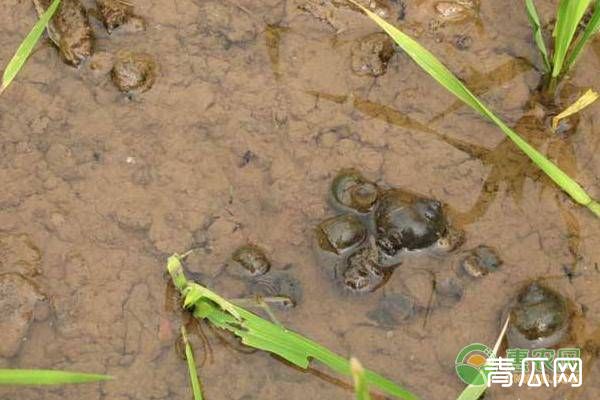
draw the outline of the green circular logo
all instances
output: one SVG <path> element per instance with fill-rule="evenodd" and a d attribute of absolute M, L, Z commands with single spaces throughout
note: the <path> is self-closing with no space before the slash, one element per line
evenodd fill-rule
<path fill-rule="evenodd" d="M 460 379 L 467 384 L 472 385 L 483 385 L 487 383 L 487 377 L 483 368 L 485 365 L 487 358 L 493 356 L 493 351 L 486 345 L 479 343 L 473 343 L 463 348 L 456 357 L 455 364 L 456 371 Z"/>

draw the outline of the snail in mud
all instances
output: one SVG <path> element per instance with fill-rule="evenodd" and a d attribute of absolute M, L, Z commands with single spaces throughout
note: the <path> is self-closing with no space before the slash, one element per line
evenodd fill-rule
<path fill-rule="evenodd" d="M 358 40 L 352 48 L 351 61 L 351 66 L 354 73 L 361 76 L 366 75 L 376 77 L 383 75 L 387 70 L 388 63 L 394 54 L 394 47 L 393 42 L 387 34 L 377 32 L 366 36 Z"/>
<path fill-rule="evenodd" d="M 508 312 L 510 316 L 510 326 L 507 332 L 507 338 L 510 347 L 529 348 L 550 348 L 559 344 L 566 338 L 569 332 L 571 318 L 567 301 L 557 292 L 544 286 L 538 282 L 533 282 L 522 289 L 509 307 Z"/>
<path fill-rule="evenodd" d="M 344 214 L 325 220 L 319 224 L 316 231 L 319 248 L 325 251 L 337 254 L 347 253 L 348 251 L 357 247 L 367 239 L 367 229 L 355 215 L 351 214 Z"/>
<path fill-rule="evenodd" d="M 247 274 L 254 277 L 264 275 L 270 270 L 271 264 L 264 252 L 260 247 L 249 244 L 239 248 L 233 253 L 232 258 Z"/>
<path fill-rule="evenodd" d="M 472 277 L 479 278 L 497 270 L 503 263 L 497 254 L 495 250 L 490 247 L 481 244 L 480 246 L 468 251 L 461 259 L 459 264 L 461 271 Z"/>
<path fill-rule="evenodd" d="M 144 92 L 150 89 L 153 85 L 156 78 L 156 63 L 151 55 L 144 53 L 139 53 L 123 51 L 118 54 L 117 59 L 111 72 L 111 76 L 113 81 L 120 91 L 127 93 Z"/>
<path fill-rule="evenodd" d="M 76 67 L 80 65 L 83 61 L 92 55 L 93 51 L 94 37 L 87 12 L 84 6 L 77 0 L 63 0 L 59 6 L 56 13 L 47 26 L 48 35 L 51 41 L 57 46 L 62 57 L 66 63 Z M 51 0 L 33 0 L 37 12 L 41 17 L 51 4 Z"/>
<path fill-rule="evenodd" d="M 121 26 L 129 26 L 132 31 L 140 31 L 145 29 L 145 21 L 140 17 L 134 14 L 133 5 L 123 0 L 96 0 L 97 7 L 99 16 L 109 34 Z"/>
<path fill-rule="evenodd" d="M 335 207 L 345 210 L 353 210 L 362 213 L 366 213 L 372 210 L 378 198 L 379 190 L 375 183 L 371 182 L 364 178 L 360 172 L 355 169 L 342 169 L 334 179 L 331 186 L 331 201 Z"/>
<path fill-rule="evenodd" d="M 458 0 L 454 1 L 441 1 L 435 4 L 434 8 L 441 20 L 449 22 L 457 22 L 462 21 L 475 14 L 475 10 L 477 7 L 475 0 Z"/>
<path fill-rule="evenodd" d="M 435 200 L 415 197 L 398 190 L 389 190 L 382 195 L 375 211 L 375 221 L 377 233 L 377 245 L 389 256 L 395 256 L 399 251 L 404 249 L 411 250 L 427 248 L 434 244 L 441 238 L 445 236 L 447 231 L 447 224 L 441 203 Z"/>
<path fill-rule="evenodd" d="M 369 243 L 362 247 L 352 254 L 348 256 L 346 263 L 346 268 L 342 274 L 342 281 L 345 287 L 356 292 L 371 292 L 378 288 L 384 283 L 390 273 L 384 269 L 380 261 L 380 252 L 371 236 Z"/>

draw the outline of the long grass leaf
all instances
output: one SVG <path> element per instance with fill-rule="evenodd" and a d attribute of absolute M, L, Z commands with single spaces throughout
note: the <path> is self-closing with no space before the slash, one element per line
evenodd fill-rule
<path fill-rule="evenodd" d="M 598 93 L 591 89 L 588 89 L 581 97 L 559 114 L 552 118 L 552 129 L 556 130 L 561 119 L 565 118 L 578 112 L 590 105 L 598 99 L 599 95 Z"/>
<path fill-rule="evenodd" d="M 371 400 L 371 397 L 369 393 L 368 386 L 365 379 L 364 374 L 364 369 L 361 363 L 355 358 L 351 358 L 350 361 L 351 371 L 353 379 L 356 397 L 356 400 Z"/>
<path fill-rule="evenodd" d="M 193 395 L 195 400 L 203 400 L 202 392 L 200 382 L 198 376 L 192 348 L 187 335 L 187 332 L 184 326 L 181 326 L 181 332 L 183 340 L 185 347 L 185 353 L 189 372 Z"/>
<path fill-rule="evenodd" d="M 546 45 L 543 36 L 541 23 L 533 0 L 525 0 L 527 13 L 533 32 L 534 40 L 537 46 L 540 51 L 546 72 L 551 72 L 551 66 Z"/>
<path fill-rule="evenodd" d="M 37 370 L 15 369 L 0 369 L 0 385 L 53 385 L 66 384 L 85 383 L 110 380 L 112 377 L 104 375 L 62 371 L 50 370 Z"/>
<path fill-rule="evenodd" d="M 54 0 L 47 10 L 45 11 L 21 44 L 13 57 L 8 64 L 3 74 L 2 83 L 0 87 L 0 94 L 7 88 L 21 69 L 34 48 L 49 22 L 56 11 L 60 3 L 60 0 Z"/>
<path fill-rule="evenodd" d="M 600 217 L 600 205 L 589 196 L 582 187 L 542 154 L 534 148 L 517 133 L 510 128 L 490 110 L 451 72 L 431 53 L 414 40 L 380 17 L 362 6 L 353 0 L 348 0 L 361 9 L 389 35 L 409 56 L 437 82 L 476 111 L 496 124 L 517 146 L 523 152 L 560 187 L 578 203 L 587 207 L 595 214 Z"/>
<path fill-rule="evenodd" d="M 205 319 L 214 326 L 231 332 L 240 338 L 245 345 L 275 354 L 295 365 L 304 369 L 308 368 L 311 360 L 317 360 L 336 372 L 351 377 L 351 369 L 349 361 L 315 342 L 285 328 L 264 319 L 242 308 L 237 306 L 208 289 L 186 279 L 181 262 L 181 256 L 174 255 L 169 258 L 167 269 L 175 285 L 185 298 L 189 292 L 188 287 L 201 287 L 204 296 L 198 297 L 194 293 L 193 315 L 199 319 Z M 369 370 L 364 370 L 364 379 L 370 386 L 375 387 L 390 395 L 407 400 L 418 400 L 416 396 L 387 379 Z M 235 314 L 229 310 L 235 310 Z"/>
<path fill-rule="evenodd" d="M 557 19 L 555 27 L 555 44 L 553 62 L 552 78 L 556 78 L 561 74 L 566 56 L 578 26 L 589 5 L 592 0 L 561 0 L 559 6 L 557 14 Z"/>
<path fill-rule="evenodd" d="M 564 68 L 565 72 L 569 71 L 572 66 L 576 63 L 582 51 L 585 46 L 589 41 L 600 29 L 600 0 L 597 0 L 596 2 L 594 11 L 590 20 L 587 24 L 585 29 L 581 36 L 577 40 L 576 44 L 570 52 Z"/>

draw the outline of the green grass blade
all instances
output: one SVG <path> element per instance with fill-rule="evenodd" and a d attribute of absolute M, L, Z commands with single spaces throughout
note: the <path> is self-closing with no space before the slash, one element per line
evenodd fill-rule
<path fill-rule="evenodd" d="M 356 400 L 372 400 L 368 390 L 368 386 L 365 379 L 364 374 L 364 369 L 359 361 L 355 358 L 351 358 L 350 361 L 352 377 L 353 377 L 355 392 L 356 396 Z"/>
<path fill-rule="evenodd" d="M 431 53 L 414 40 L 383 19 L 352 0 L 348 0 L 359 7 L 391 37 L 420 67 L 445 88 L 476 111 L 496 124 L 517 146 L 523 152 L 560 187 L 578 203 L 587 207 L 595 214 L 600 217 L 599 206 L 585 191 L 581 186 L 511 129 L 479 100 L 470 90 Z"/>
<path fill-rule="evenodd" d="M 589 41 L 600 29 L 600 0 L 597 0 L 595 6 L 594 12 L 583 33 L 571 51 L 565 64 L 564 70 L 569 71 L 571 67 L 575 64 L 579 57 L 582 51 L 585 46 Z"/>
<path fill-rule="evenodd" d="M 457 399 L 458 400 L 477 400 L 483 395 L 487 388 L 487 384 L 479 385 L 475 385 L 471 384 L 466 387 Z M 500 334 L 494 346 L 492 354 L 495 356 L 499 349 L 506 332 L 510 319 L 510 315 L 506 320 L 504 324 Z M 480 375 L 485 372 L 480 371 Z"/>
<path fill-rule="evenodd" d="M 184 303 L 189 303 L 188 294 L 194 295 L 193 314 L 196 318 L 208 320 L 215 327 L 227 330 L 241 338 L 243 344 L 261 350 L 275 354 L 303 369 L 307 369 L 312 359 L 316 360 L 324 364 L 336 372 L 351 377 L 351 369 L 349 361 L 315 342 L 285 328 L 264 319 L 232 303 L 206 288 L 196 283 L 187 281 L 184 274 L 180 256 L 175 255 L 169 258 L 167 269 L 175 285 L 185 298 Z M 364 370 L 364 376 L 366 383 L 381 390 L 389 395 L 408 400 L 418 400 L 416 396 L 387 379 L 369 370 Z M 203 296 L 197 297 L 198 287 L 202 288 Z M 196 288 L 192 291 L 188 290 L 189 287 Z"/>
<path fill-rule="evenodd" d="M 591 1 L 592 0 L 561 0 L 559 6 L 557 14 L 557 19 L 555 27 L 555 44 L 553 62 L 552 78 L 556 78 L 561 74 L 566 56 L 578 26 Z"/>
<path fill-rule="evenodd" d="M 54 385 L 65 384 L 86 383 L 109 380 L 113 378 L 105 375 L 49 370 L 35 370 L 13 369 L 0 369 L 0 385 Z"/>
<path fill-rule="evenodd" d="M 545 71 L 549 73 L 551 71 L 551 67 L 547 49 L 542 33 L 542 29 L 540 20 L 533 0 L 525 0 L 527 13 L 533 32 L 534 40 L 542 56 L 543 64 L 544 62 Z"/>
<path fill-rule="evenodd" d="M 189 372 L 193 395 L 195 400 L 203 400 L 200 382 L 198 376 L 197 370 L 191 345 L 188 339 L 187 332 L 184 326 L 181 326 L 181 332 L 182 336 L 185 347 L 185 353 Z"/>
<path fill-rule="evenodd" d="M 56 11 L 60 3 L 60 0 L 54 0 L 35 25 L 18 48 L 15 54 L 8 64 L 3 74 L 2 83 L 0 87 L 0 94 L 7 88 L 21 69 L 34 48 L 49 22 Z"/>

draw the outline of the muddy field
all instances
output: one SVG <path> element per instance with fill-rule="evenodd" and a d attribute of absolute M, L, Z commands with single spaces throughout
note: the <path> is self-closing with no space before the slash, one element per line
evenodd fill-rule
<path fill-rule="evenodd" d="M 96 37 L 95 54 L 77 69 L 65 64 L 49 41 L 42 44 L 0 102 L 0 273 L 18 273 L 26 318 L 15 316 L 20 328 L 1 331 L 0 368 L 49 368 L 105 373 L 118 378 L 108 383 L 45 389 L 0 388 L 0 400 L 191 399 L 185 362 L 175 344 L 183 316 L 164 271 L 167 255 L 196 248 L 186 264 L 193 275 L 228 298 L 248 296 L 245 284 L 225 267 L 234 249 L 248 242 L 262 246 L 271 261 L 271 272 L 295 277 L 303 294 L 294 309 L 274 311 L 282 323 L 345 356 L 356 355 L 366 366 L 405 386 L 424 399 L 453 399 L 465 387 L 454 372 L 454 360 L 461 347 L 473 342 L 492 344 L 500 333 L 502 312 L 522 285 L 539 278 L 569 299 L 577 313 L 577 323 L 566 344 L 584 347 L 585 373 L 582 389 L 491 389 L 485 399 L 598 399 L 600 395 L 600 330 L 600 222 L 591 213 L 575 205 L 545 177 L 497 129 L 460 104 L 400 51 L 392 50 L 385 65 L 363 70 L 360 40 L 378 30 L 369 20 L 341 3 L 312 0 L 151 0 L 135 2 L 135 12 L 146 21 L 146 29 L 116 30 L 110 35 L 96 18 L 90 18 Z M 598 103 L 582 113 L 575 130 L 563 138 L 552 134 L 540 119 L 534 92 L 540 80 L 540 62 L 522 2 L 506 0 L 484 1 L 458 20 L 448 19 L 428 0 L 391 0 L 386 16 L 436 54 L 501 116 L 575 178 L 595 197 L 600 198 L 600 124 Z M 400 188 L 443 202 L 453 226 L 464 232 L 464 245 L 447 254 L 425 252 L 405 259 L 381 289 L 360 295 L 338 288 L 314 253 L 314 226 L 336 214 L 326 200 L 330 183 L 340 169 L 354 167 L 382 187 Z M 190 329 L 199 360 L 207 399 L 350 399 L 353 395 L 349 383 L 320 366 L 306 374 L 262 352 L 249 353 L 204 327 L 211 351 L 204 350 L 200 330 Z M 126 96 L 115 87 L 109 74 L 114 58 L 122 50 L 148 53 L 156 62 L 156 80 L 148 91 Z M 4 0 L 0 6 L 0 60 L 8 60 L 37 17 L 29 0 Z M 591 44 L 562 91 L 566 103 L 589 87 L 600 88 L 600 41 Z M 459 275 L 457 266 L 463 252 L 479 245 L 494 247 L 504 263 L 497 271 L 477 280 Z M 385 298 L 408 293 L 422 307 L 409 316 L 393 306 L 388 313 L 378 313 Z M 543 21 L 551 21 L 557 1 L 537 1 Z"/>

